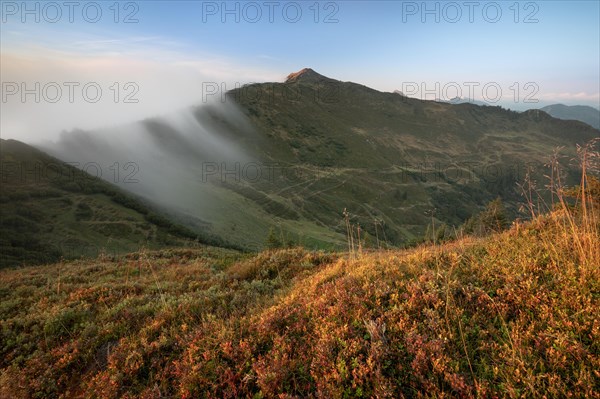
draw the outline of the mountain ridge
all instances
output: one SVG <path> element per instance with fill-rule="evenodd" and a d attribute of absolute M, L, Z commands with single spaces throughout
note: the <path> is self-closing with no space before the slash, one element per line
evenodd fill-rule
<path fill-rule="evenodd" d="M 257 144 L 254 153 L 262 153 L 261 160 L 335 170 L 344 169 L 348 171 L 344 179 L 341 170 L 338 178 L 322 179 L 311 184 L 320 194 L 313 207 L 303 205 L 304 209 L 328 208 L 329 218 L 318 218 L 325 225 L 342 227 L 335 220 L 342 208 L 362 209 L 357 221 L 363 226 L 373 225 L 374 214 L 384 215 L 393 208 L 397 209 L 382 218 L 409 240 L 424 232 L 417 233 L 416 226 L 427 226 L 427 218 L 422 216 L 429 208 L 441 208 L 438 214 L 445 214 L 437 223 L 458 223 L 471 211 L 498 194 L 515 204 L 519 199 L 517 184 L 525 175 L 525 171 L 516 172 L 510 168 L 535 161 L 541 170 L 555 146 L 566 146 L 572 151 L 575 143 L 583 143 L 598 136 L 598 131 L 580 122 L 555 119 L 542 111 L 515 112 L 496 106 L 480 106 L 472 104 L 447 104 L 404 97 L 395 93 L 382 92 L 354 82 L 306 80 L 296 78 L 291 81 L 251 85 L 258 91 L 272 90 L 266 98 L 248 98 L 239 89 L 228 92 L 232 100 L 242 108 L 264 139 Z M 444 177 L 435 179 L 431 170 L 422 171 L 421 164 L 440 165 L 442 169 L 467 162 L 477 162 L 484 171 L 470 175 L 471 181 L 462 187 Z M 297 204 L 304 202 L 299 193 L 293 193 L 298 185 L 290 181 L 288 189 L 281 185 L 277 191 L 286 193 L 288 203 Z M 378 178 L 382 183 L 394 173 L 381 174 L 383 170 L 395 171 L 399 178 L 386 188 L 377 184 Z M 252 187 L 267 194 L 274 187 L 258 182 Z M 376 199 L 383 194 L 386 211 L 377 210 Z M 445 198 L 446 190 L 436 193 L 435 186 L 458 191 Z M 495 168 L 502 170 L 497 179 L 485 175 Z M 362 178 L 372 181 L 366 185 L 351 183 Z M 419 182 L 419 176 L 424 174 L 430 181 Z M 337 198 L 328 195 L 329 190 L 338 192 Z M 401 198 L 415 197 L 402 205 Z M 404 219 L 404 225 L 397 224 L 394 220 Z M 370 185 L 372 195 L 364 191 Z M 449 216 L 458 209 L 458 217 Z M 286 96 L 286 90 L 292 91 L 293 96 Z M 371 227 L 368 234 L 375 234 L 375 229 Z M 432 195 L 439 197 L 430 203 Z"/>
<path fill-rule="evenodd" d="M 261 249 L 270 230 L 275 229 L 285 236 L 311 248 L 340 248 L 344 246 L 344 224 L 340 213 L 347 207 L 353 223 L 360 224 L 370 236 L 384 233 L 390 246 L 408 245 L 422 239 L 432 221 L 437 225 L 458 226 L 500 195 L 513 215 L 517 215 L 521 198 L 517 184 L 523 181 L 531 164 L 537 165 L 534 175 L 541 177 L 546 173 L 544 166 L 556 147 L 565 147 L 566 156 L 575 156 L 575 146 L 598 136 L 599 131 L 581 122 L 555 119 L 539 109 L 520 113 L 496 106 L 456 105 L 415 99 L 376 90 L 360 84 L 331 79 L 306 68 L 292 74 L 283 82 L 255 83 L 228 92 L 223 103 L 192 107 L 181 121 L 162 118 L 142 122 L 136 139 L 125 145 L 100 146 L 100 132 L 89 134 L 84 144 L 94 150 L 80 153 L 80 158 L 123 159 L 149 158 L 140 167 L 145 173 L 143 181 L 135 186 L 124 187 L 145 196 L 164 192 L 160 205 L 183 212 L 181 221 L 202 220 L 211 226 L 211 233 L 252 249 Z M 60 142 L 52 153 L 77 158 L 79 135 L 70 135 Z M 121 143 L 127 143 L 125 132 L 117 129 L 112 134 Z M 578 180 L 575 169 L 568 169 L 568 180 Z M 157 159 L 163 160 L 161 166 L 155 165 Z M 244 149 L 232 153 L 229 148 Z"/>

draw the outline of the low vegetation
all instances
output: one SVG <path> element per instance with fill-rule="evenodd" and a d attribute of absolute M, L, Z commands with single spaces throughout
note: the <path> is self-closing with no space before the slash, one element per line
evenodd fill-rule
<path fill-rule="evenodd" d="M 516 221 L 506 230 L 497 205 L 491 204 L 474 225 L 492 226 L 483 235 L 465 235 L 404 250 L 354 251 L 350 254 L 309 251 L 302 248 L 271 249 L 254 255 L 213 248 L 143 251 L 115 259 L 103 257 L 0 271 L 0 397 L 13 398 L 223 398 L 466 397 L 599 397 L 600 371 L 600 185 L 591 162 L 598 155 L 586 147 L 579 152 L 584 166 L 579 187 L 562 188 L 558 163 L 553 161 L 552 210 L 537 214 L 537 204 L 529 199 L 530 221 Z M 273 246 L 281 244 L 273 230 Z"/>
<path fill-rule="evenodd" d="M 470 236 L 439 245 L 424 245 L 413 249 L 364 253 L 351 260 L 347 256 L 307 251 L 299 248 L 271 250 L 253 256 L 215 249 L 140 252 L 119 260 L 77 261 L 1 272 L 0 396 L 15 398 L 42 397 L 160 398 L 167 397 L 484 397 L 596 397 L 600 379 L 600 332 L 598 325 L 600 282 L 600 245 L 597 182 L 592 179 L 575 206 L 568 204 L 526 223 L 515 223 L 509 230 L 478 238 Z"/>

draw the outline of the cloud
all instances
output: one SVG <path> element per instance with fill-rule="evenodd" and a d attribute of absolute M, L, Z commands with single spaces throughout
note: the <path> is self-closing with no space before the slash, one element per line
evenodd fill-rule
<path fill-rule="evenodd" d="M 184 45 L 157 37 L 138 36 L 114 39 L 87 35 L 74 40 L 42 46 L 29 42 L 16 46 L 12 45 L 4 46 L 1 62 L 2 74 L 2 102 L 1 137 L 14 138 L 30 142 L 56 139 L 61 131 L 77 128 L 92 129 L 112 126 L 160 115 L 203 102 L 203 83 L 216 83 L 227 90 L 244 83 L 278 79 L 281 74 L 267 70 L 248 68 L 235 60 L 207 54 L 194 53 Z"/>
<path fill-rule="evenodd" d="M 160 117 L 112 127 L 87 131 L 78 130 L 64 133 L 54 142 L 42 143 L 39 147 L 50 154 L 83 170 L 151 200 L 156 203 L 205 220 L 215 221 L 215 207 L 222 207 L 224 203 L 219 197 L 219 191 L 208 183 L 207 176 L 218 177 L 221 165 L 228 165 L 222 170 L 235 170 L 235 165 L 246 164 L 254 159 L 252 154 L 239 144 L 245 140 L 256 142 L 259 138 L 247 117 L 231 102 L 212 102 L 199 107 L 189 108 Z"/>
<path fill-rule="evenodd" d="M 555 93 L 541 93 L 539 98 L 544 100 L 563 101 L 576 101 L 595 102 L 597 105 L 600 101 L 600 93 L 576 92 L 577 93 L 567 92 L 559 92 Z"/>

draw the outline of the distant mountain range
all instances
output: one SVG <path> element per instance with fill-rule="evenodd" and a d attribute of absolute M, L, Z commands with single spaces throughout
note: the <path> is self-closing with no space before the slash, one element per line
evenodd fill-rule
<path fill-rule="evenodd" d="M 228 92 L 225 101 L 193 107 L 181 114 L 151 119 L 109 130 L 67 133 L 58 142 L 44 144 L 44 150 L 65 161 L 96 162 L 107 167 L 115 162 L 135 161 L 139 168 L 137 184 L 128 184 L 121 179 L 116 184 L 168 210 L 174 218 L 199 234 L 220 237 L 227 242 L 253 249 L 262 248 L 270 228 L 283 238 L 311 248 L 343 248 L 345 244 L 345 226 L 342 215 L 344 208 L 350 212 L 350 221 L 375 240 L 394 246 L 412 243 L 422 238 L 432 224 L 458 226 L 499 195 L 514 215 L 522 198 L 516 183 L 522 182 L 528 170 L 533 167 L 532 177 L 541 180 L 547 172 L 543 167 L 556 146 L 564 146 L 566 155 L 575 156 L 575 143 L 582 144 L 599 135 L 600 131 L 580 122 L 556 119 L 538 109 L 520 113 L 493 106 L 483 107 L 468 103 L 452 104 L 414 99 L 392 93 L 380 92 L 360 84 L 331 79 L 307 68 L 288 76 L 287 81 L 251 84 Z M 578 177 L 576 170 L 567 169 L 567 181 L 576 182 Z M 109 181 L 114 176 L 112 171 L 102 176 Z"/>
<path fill-rule="evenodd" d="M 485 102 L 472 99 L 457 97 L 455 97 L 449 100 L 436 99 L 436 101 L 441 102 L 443 102 L 451 104 L 463 104 L 467 103 L 482 106 L 494 106 L 491 104 L 489 104 Z"/>
<path fill-rule="evenodd" d="M 459 97 L 458 96 L 448 100 L 441 99 L 436 97 L 435 101 L 438 102 L 453 104 L 461 104 L 468 103 L 476 105 L 485 106 L 493 106 L 493 105 L 485 102 L 472 99 Z M 395 90 L 393 93 L 402 96 L 407 97 L 403 92 L 399 90 Z"/>
<path fill-rule="evenodd" d="M 578 105 L 570 106 L 562 104 L 554 104 L 541 108 L 543 111 L 556 118 L 566 120 L 576 120 L 581 121 L 597 129 L 600 129 L 600 110 L 589 106 Z"/>
<path fill-rule="evenodd" d="M 568 106 L 563 104 L 552 104 L 539 109 L 556 118 L 566 120 L 575 120 L 583 122 L 597 129 L 600 129 L 600 110 L 591 106 L 579 105 Z M 472 99 L 459 97 L 455 97 L 449 100 L 437 99 L 434 101 L 451 104 L 463 104 L 467 103 L 482 106 L 495 106 L 492 104 Z M 395 90 L 394 93 L 405 97 L 405 94 L 399 90 Z"/>

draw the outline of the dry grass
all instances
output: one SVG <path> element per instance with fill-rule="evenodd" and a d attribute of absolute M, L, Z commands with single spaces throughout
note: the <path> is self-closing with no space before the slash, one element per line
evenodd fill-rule
<path fill-rule="evenodd" d="M 510 230 L 483 238 L 464 237 L 452 242 L 401 250 L 366 252 L 357 257 L 310 252 L 298 248 L 264 252 L 250 258 L 213 250 L 142 253 L 117 262 L 101 260 L 1 271 L 0 397 L 15 398 L 46 397 L 116 398 L 357 397 L 474 397 L 599 397 L 600 375 L 600 297 L 598 195 L 600 186 L 586 162 L 580 188 L 568 190 L 555 181 L 556 208 L 547 214 L 534 212 L 532 221 L 514 224 Z M 590 148 L 582 150 L 583 159 L 594 159 Z"/>

